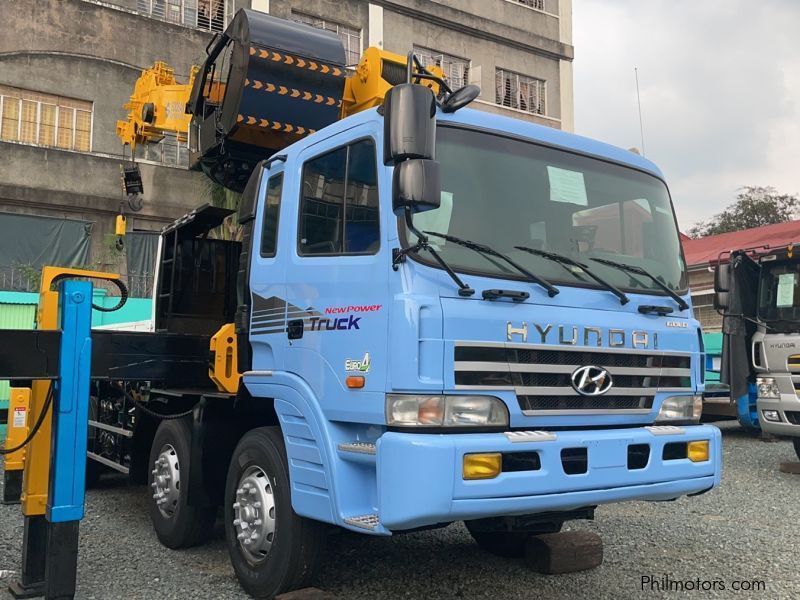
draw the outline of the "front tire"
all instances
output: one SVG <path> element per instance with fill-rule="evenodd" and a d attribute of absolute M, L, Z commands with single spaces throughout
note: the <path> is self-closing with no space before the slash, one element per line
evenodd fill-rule
<path fill-rule="evenodd" d="M 794 439 L 793 442 L 794 450 L 799 460 L 800 458 L 800 439 Z"/>
<path fill-rule="evenodd" d="M 162 421 L 157 430 L 151 447 L 150 458 L 151 471 L 149 478 L 151 495 L 150 510 L 151 520 L 159 541 L 166 547 L 174 549 L 185 548 L 197 545 L 205 541 L 212 532 L 216 514 L 216 506 L 188 506 L 188 481 L 190 462 L 191 426 L 187 419 Z"/>
<path fill-rule="evenodd" d="M 226 537 L 232 565 L 242 587 L 251 595 L 258 598 L 272 598 L 278 594 L 306 586 L 320 561 L 326 538 L 326 529 L 323 524 L 297 515 L 292 508 L 286 453 L 282 435 L 279 427 L 262 427 L 246 433 L 237 446 L 231 461 L 226 482 L 224 515 Z"/>

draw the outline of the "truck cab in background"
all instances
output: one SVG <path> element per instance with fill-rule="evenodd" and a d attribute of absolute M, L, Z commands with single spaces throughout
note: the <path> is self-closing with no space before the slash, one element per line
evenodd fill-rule
<path fill-rule="evenodd" d="M 723 379 L 730 381 L 732 392 L 735 385 L 740 395 L 745 389 L 745 382 L 750 405 L 755 401 L 758 422 L 764 432 L 792 438 L 796 454 L 800 457 L 800 339 L 800 256 L 795 255 L 795 244 L 777 248 L 765 247 L 735 251 L 730 254 L 730 260 L 717 266 L 715 274 L 715 303 L 724 316 Z"/>

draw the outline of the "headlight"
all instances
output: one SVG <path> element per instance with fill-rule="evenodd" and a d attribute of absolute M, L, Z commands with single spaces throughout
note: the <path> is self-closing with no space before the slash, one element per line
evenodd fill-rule
<path fill-rule="evenodd" d="M 662 403 L 656 422 L 683 421 L 699 421 L 702 411 L 702 396 L 696 395 L 694 396 L 673 396 L 665 398 Z"/>
<path fill-rule="evenodd" d="M 756 380 L 757 393 L 759 398 L 772 399 L 780 399 L 780 393 L 778 387 L 774 378 L 770 377 L 757 377 Z"/>
<path fill-rule="evenodd" d="M 386 417 L 388 426 L 415 427 L 459 427 L 482 426 L 508 426 L 509 416 L 506 406 L 500 399 L 489 396 L 427 396 L 388 394 L 386 398 Z"/>

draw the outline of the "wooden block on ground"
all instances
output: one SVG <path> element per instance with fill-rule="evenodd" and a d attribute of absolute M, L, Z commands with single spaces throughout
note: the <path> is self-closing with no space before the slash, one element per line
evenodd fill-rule
<path fill-rule="evenodd" d="M 779 468 L 780 472 L 792 474 L 800 474 L 800 462 L 794 461 L 789 462 L 784 462 L 780 463 L 780 467 Z"/>
<path fill-rule="evenodd" d="M 275 600 L 336 600 L 336 597 L 331 593 L 317 588 L 309 587 L 281 594 L 275 597 Z"/>
<path fill-rule="evenodd" d="M 603 543 L 599 535 L 586 531 L 567 531 L 565 532 L 531 536 L 526 545 L 525 559 L 529 567 L 538 572 L 546 574 L 553 574 L 566 573 L 592 569 L 602 564 L 603 558 Z"/>

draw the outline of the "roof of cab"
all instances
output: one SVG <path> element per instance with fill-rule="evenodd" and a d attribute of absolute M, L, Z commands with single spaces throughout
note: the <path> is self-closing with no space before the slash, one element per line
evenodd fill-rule
<path fill-rule="evenodd" d="M 662 172 L 653 162 L 631 151 L 589 138 L 523 120 L 469 108 L 463 108 L 454 113 L 449 114 L 438 111 L 437 118 L 439 122 L 457 123 L 511 134 L 549 145 L 611 161 L 638 169 L 664 179 Z M 377 109 L 370 109 L 345 118 L 302 140 L 295 145 L 298 149 L 307 147 L 331 135 L 363 123 L 382 119 L 377 115 Z"/>

